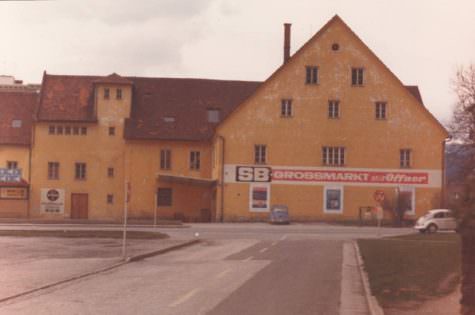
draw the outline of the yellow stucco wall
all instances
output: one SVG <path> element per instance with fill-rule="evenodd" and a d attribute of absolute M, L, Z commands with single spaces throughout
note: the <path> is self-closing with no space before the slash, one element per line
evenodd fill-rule
<path fill-rule="evenodd" d="M 188 220 L 198 221 L 201 209 L 211 209 L 211 188 L 192 184 L 163 182 L 158 180 L 158 174 L 189 177 L 194 178 L 211 178 L 211 148 L 209 143 L 178 141 L 127 141 L 127 180 L 131 182 L 130 217 L 141 218 L 153 218 L 156 204 L 155 195 L 158 188 L 172 188 L 172 207 L 157 207 L 157 217 L 162 218 L 171 218 L 180 217 L 182 213 Z M 171 170 L 160 170 L 160 152 L 163 148 L 171 151 Z M 200 151 L 200 170 L 191 170 L 189 165 L 190 151 Z"/>
<path fill-rule="evenodd" d="M 33 217 L 62 218 L 70 218 L 71 210 L 71 193 L 84 193 L 88 194 L 89 219 L 118 219 L 122 218 L 124 199 L 124 168 L 125 141 L 123 137 L 124 119 L 129 116 L 131 100 L 131 90 L 129 86 L 99 85 L 96 99 L 98 123 L 41 122 L 35 125 L 35 140 L 32 151 L 32 176 L 31 203 L 31 213 Z M 40 191 L 45 188 L 65 189 L 65 212 L 60 214 L 41 213 L 40 208 Z M 50 125 L 74 126 L 87 127 L 87 135 L 48 135 L 48 129 Z M 60 162 L 59 180 L 48 180 L 48 162 Z M 75 180 L 75 162 L 82 162 L 87 164 L 87 175 L 85 180 Z M 112 90 L 110 100 L 103 100 L 102 95 L 103 87 L 108 87 Z M 122 100 L 115 99 L 115 88 L 122 88 Z M 107 204 L 107 194 L 114 194 L 114 204 Z M 106 172 L 109 167 L 114 168 L 114 177 L 110 178 Z M 115 127 L 115 135 L 109 135 L 109 127 Z"/>
<path fill-rule="evenodd" d="M 383 169 L 399 169 L 399 149 L 408 148 L 412 150 L 412 169 L 433 170 L 442 171 L 442 143 L 447 134 L 397 79 L 343 23 L 336 19 L 326 30 L 313 39 L 283 67 L 267 81 L 218 128 L 217 134 L 225 137 L 225 164 L 254 164 L 254 144 L 267 144 L 267 165 L 322 167 L 322 146 L 342 146 L 346 148 L 346 168 Z M 330 218 L 323 211 L 323 186 L 295 186 L 271 185 L 271 204 L 282 203 L 289 204 L 296 218 Z M 249 184 L 237 184 L 227 183 L 225 187 L 224 206 L 225 219 L 233 220 L 236 216 L 251 217 L 257 215 L 249 212 Z M 373 192 L 381 187 L 376 186 L 363 188 L 345 187 L 344 210 L 338 218 L 355 217 L 358 207 L 372 204 Z M 416 188 L 417 215 L 431 208 L 440 194 L 441 186 L 429 189 Z M 305 65 L 319 66 L 319 84 L 305 84 Z M 351 67 L 364 67 L 364 86 L 351 87 Z M 340 119 L 328 119 L 328 100 L 340 100 Z M 387 101 L 387 120 L 375 120 L 375 101 Z M 281 117 L 281 99 L 292 99 L 293 115 L 290 119 Z M 331 49 L 333 43 L 339 43 L 339 52 Z M 215 146 L 220 143 L 216 137 Z M 220 174 L 218 169 L 213 174 Z"/>

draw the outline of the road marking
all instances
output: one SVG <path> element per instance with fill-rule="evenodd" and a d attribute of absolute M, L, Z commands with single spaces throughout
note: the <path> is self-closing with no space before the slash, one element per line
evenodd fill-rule
<path fill-rule="evenodd" d="M 255 257 L 252 256 L 247 257 L 249 258 L 244 259 L 244 261 L 249 261 Z"/>
<path fill-rule="evenodd" d="M 273 246 L 274 246 L 278 243 L 276 242 L 274 242 L 270 245 Z"/>
<path fill-rule="evenodd" d="M 217 279 L 219 279 L 223 277 L 225 276 L 223 275 L 225 275 L 231 271 L 231 269 L 227 269 L 223 271 L 216 276 Z"/>
<path fill-rule="evenodd" d="M 284 235 L 279 239 L 281 240 L 285 240 L 287 237 L 286 233 L 285 235 Z"/>
<path fill-rule="evenodd" d="M 269 249 L 267 248 L 262 248 L 260 251 L 260 253 L 263 253 L 267 251 Z"/>
<path fill-rule="evenodd" d="M 199 290 L 199 288 L 196 288 L 192 290 L 169 305 L 169 307 L 175 307 L 185 302 L 196 294 Z"/>

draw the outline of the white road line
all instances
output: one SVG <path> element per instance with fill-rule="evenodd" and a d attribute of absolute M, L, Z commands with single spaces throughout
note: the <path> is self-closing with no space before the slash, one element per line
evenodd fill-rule
<path fill-rule="evenodd" d="M 228 273 L 232 270 L 231 269 L 227 269 L 223 271 L 217 275 L 216 274 L 216 279 L 219 279 L 223 277 Z"/>
<path fill-rule="evenodd" d="M 262 248 L 260 251 L 260 253 L 263 253 L 267 251 L 269 249 L 267 248 Z"/>
<path fill-rule="evenodd" d="M 179 298 L 172 303 L 167 306 L 171 307 L 175 307 L 185 302 L 192 297 L 200 290 L 199 288 L 195 288 L 183 296 Z"/>
<path fill-rule="evenodd" d="M 247 257 L 249 258 L 244 259 L 244 261 L 249 261 L 255 257 L 252 256 Z"/>
<path fill-rule="evenodd" d="M 286 233 L 285 235 L 284 235 L 279 239 L 281 240 L 285 240 L 287 237 Z"/>

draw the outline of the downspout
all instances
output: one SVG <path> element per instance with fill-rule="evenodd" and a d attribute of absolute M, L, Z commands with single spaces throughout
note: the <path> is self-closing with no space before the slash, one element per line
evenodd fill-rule
<path fill-rule="evenodd" d="M 446 208 L 446 187 L 447 183 L 446 168 L 446 143 L 451 140 L 451 136 L 442 141 L 442 175 L 441 202 L 441 208 Z"/>
<path fill-rule="evenodd" d="M 31 182 L 32 174 L 31 176 L 32 167 L 31 169 L 32 163 L 32 153 L 34 142 L 35 126 L 33 126 L 31 133 L 31 142 L 29 146 L 28 166 L 28 182 L 29 186 L 27 200 L 27 219 L 30 219 L 30 215 L 31 197 L 32 184 Z"/>
<path fill-rule="evenodd" d="M 225 139 L 222 135 L 218 135 L 218 137 L 221 141 L 222 146 L 221 149 L 221 179 L 220 181 L 221 191 L 220 200 L 221 198 L 220 207 L 220 221 L 224 223 L 224 178 L 225 152 Z"/>

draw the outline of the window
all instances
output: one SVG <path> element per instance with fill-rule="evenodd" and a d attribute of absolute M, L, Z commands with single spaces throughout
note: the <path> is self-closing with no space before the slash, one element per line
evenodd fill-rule
<path fill-rule="evenodd" d="M 218 123 L 220 120 L 220 110 L 218 109 L 209 109 L 208 108 L 207 113 L 208 122 L 213 123 Z"/>
<path fill-rule="evenodd" d="M 16 161 L 7 161 L 7 169 L 17 169 L 18 167 L 18 162 Z"/>
<path fill-rule="evenodd" d="M 281 102 L 281 117 L 291 117 L 292 115 L 292 100 L 290 99 L 282 99 Z"/>
<path fill-rule="evenodd" d="M 114 202 L 114 195 L 112 194 L 107 194 L 107 204 L 113 204 Z"/>
<path fill-rule="evenodd" d="M 200 152 L 198 151 L 191 151 L 190 154 L 190 169 L 195 170 L 199 170 L 200 168 Z"/>
<path fill-rule="evenodd" d="M 383 120 L 386 119 L 386 102 L 376 102 L 375 105 L 375 118 L 379 120 Z"/>
<path fill-rule="evenodd" d="M 363 80 L 364 69 L 362 68 L 352 68 L 352 85 L 355 86 L 362 86 L 364 81 Z"/>
<path fill-rule="evenodd" d="M 171 150 L 167 149 L 164 149 L 160 151 L 160 169 L 167 170 L 171 169 Z"/>
<path fill-rule="evenodd" d="M 116 99 L 121 100 L 122 98 L 122 89 L 118 88 L 117 90 L 116 88 Z"/>
<path fill-rule="evenodd" d="M 115 127 L 109 127 L 108 132 L 110 136 L 116 135 L 115 134 Z"/>
<path fill-rule="evenodd" d="M 51 134 L 55 134 L 56 129 L 54 125 L 50 125 L 48 129 L 48 134 L 53 135 Z"/>
<path fill-rule="evenodd" d="M 343 189 L 342 187 L 334 186 L 336 187 L 329 186 L 325 186 L 324 191 L 324 212 L 329 213 L 342 213 L 343 211 Z"/>
<path fill-rule="evenodd" d="M 13 120 L 12 121 L 12 127 L 15 128 L 21 128 L 22 124 L 22 120 L 15 119 Z"/>
<path fill-rule="evenodd" d="M 341 166 L 345 165 L 345 148 L 343 147 L 326 147 L 326 146 L 322 148 L 322 161 L 324 165 L 335 166 Z"/>
<path fill-rule="evenodd" d="M 59 162 L 48 162 L 48 179 L 52 180 L 55 179 L 59 179 Z"/>
<path fill-rule="evenodd" d="M 87 127 L 81 127 L 80 131 L 81 135 L 87 135 Z"/>
<path fill-rule="evenodd" d="M 164 122 L 171 123 L 175 122 L 175 117 L 167 116 L 166 116 L 162 118 Z"/>
<path fill-rule="evenodd" d="M 56 132 L 58 135 L 62 135 L 63 133 L 63 126 L 57 126 L 56 128 Z"/>
<path fill-rule="evenodd" d="M 114 168 L 110 167 L 107 169 L 107 176 L 110 178 L 114 177 Z"/>
<path fill-rule="evenodd" d="M 75 179 L 82 180 L 86 179 L 86 163 L 75 163 Z"/>
<path fill-rule="evenodd" d="M 266 162 L 266 145 L 259 144 L 254 146 L 255 150 L 255 163 L 258 164 L 265 164 Z"/>
<path fill-rule="evenodd" d="M 170 188 L 158 188 L 157 195 L 157 206 L 159 207 L 163 206 L 162 207 L 172 206 L 172 189 Z"/>
<path fill-rule="evenodd" d="M 110 89 L 108 88 L 104 88 L 104 99 L 109 99 L 110 97 Z"/>
<path fill-rule="evenodd" d="M 339 108 L 339 101 L 337 100 L 330 100 L 328 103 L 328 117 L 332 119 L 336 119 L 340 117 Z"/>
<path fill-rule="evenodd" d="M 407 168 L 411 167 L 411 149 L 401 149 L 400 152 L 400 167 L 403 168 Z"/>
<path fill-rule="evenodd" d="M 71 133 L 71 126 L 66 126 L 64 129 L 64 131 L 66 135 L 70 135 Z"/>
<path fill-rule="evenodd" d="M 316 66 L 306 66 L 306 79 L 305 83 L 308 84 L 318 84 L 318 67 Z"/>
<path fill-rule="evenodd" d="M 75 126 L 73 128 L 73 133 L 74 135 L 78 135 L 79 133 L 79 127 Z"/>

